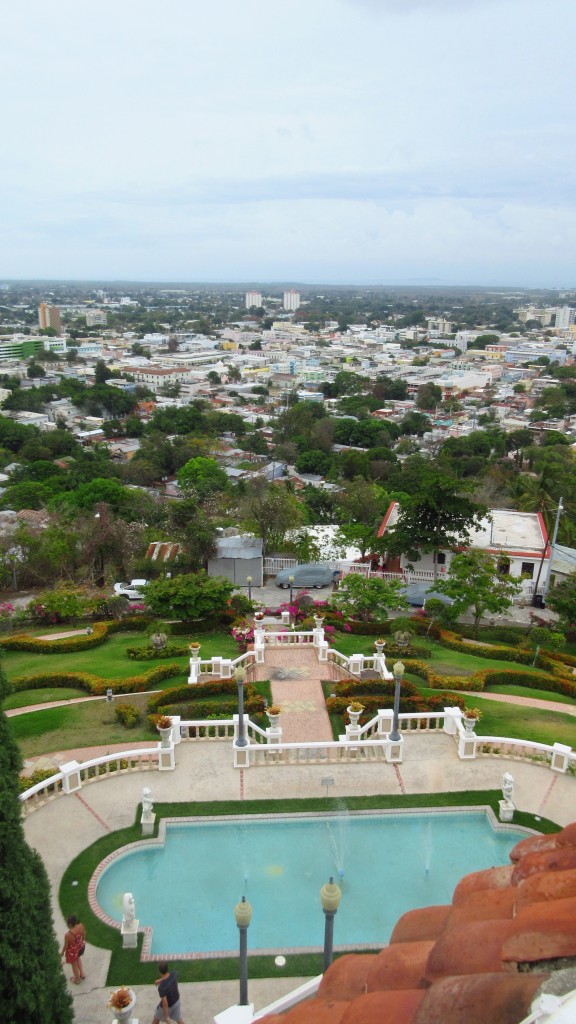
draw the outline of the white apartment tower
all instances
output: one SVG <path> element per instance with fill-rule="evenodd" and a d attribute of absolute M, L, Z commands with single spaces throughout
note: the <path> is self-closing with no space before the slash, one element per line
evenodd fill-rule
<path fill-rule="evenodd" d="M 259 308 L 262 306 L 262 294 L 256 291 L 247 291 L 245 297 L 246 309 L 250 309 L 252 306 Z"/>
<path fill-rule="evenodd" d="M 283 299 L 283 306 L 284 310 L 294 312 L 300 307 L 300 293 L 293 289 L 284 292 Z"/>
<path fill-rule="evenodd" d="M 567 330 L 575 321 L 576 310 L 568 306 L 564 306 L 556 309 L 556 316 L 555 325 L 557 329 Z"/>

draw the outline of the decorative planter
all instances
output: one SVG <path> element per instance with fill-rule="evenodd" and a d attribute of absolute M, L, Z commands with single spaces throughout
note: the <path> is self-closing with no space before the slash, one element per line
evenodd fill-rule
<path fill-rule="evenodd" d="M 115 1016 L 115 1020 L 119 1022 L 126 1022 L 130 1021 L 134 1007 L 136 1003 L 136 996 L 133 990 L 129 989 L 131 1000 L 129 1004 L 122 1008 L 116 1008 L 112 1007 L 112 1010 Z"/>
<path fill-rule="evenodd" d="M 465 730 L 467 735 L 472 735 L 476 726 L 478 722 L 478 718 L 470 718 L 464 717 L 463 722 L 464 720 L 464 724 Z"/>
<path fill-rule="evenodd" d="M 381 655 L 383 652 L 385 644 L 385 641 L 375 641 L 375 646 L 377 655 Z"/>
<path fill-rule="evenodd" d="M 349 716 L 351 726 L 355 728 L 358 726 L 358 722 L 359 718 L 363 711 L 352 711 L 349 705 L 347 708 L 347 712 Z"/>
<path fill-rule="evenodd" d="M 165 728 L 158 728 L 158 732 L 160 733 L 162 746 L 166 747 L 170 746 L 170 739 L 172 732 L 172 726 Z"/>
<path fill-rule="evenodd" d="M 314 621 L 316 628 L 321 628 L 323 624 L 324 620 L 324 617 L 320 616 L 314 616 Z"/>

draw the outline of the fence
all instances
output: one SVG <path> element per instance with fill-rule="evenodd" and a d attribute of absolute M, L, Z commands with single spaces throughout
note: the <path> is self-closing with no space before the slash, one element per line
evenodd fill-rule
<path fill-rule="evenodd" d="M 161 768 L 161 754 L 159 744 L 154 747 L 123 751 L 91 759 L 80 763 L 73 761 L 61 766 L 60 770 L 53 775 L 24 791 L 20 797 L 22 811 L 25 816 L 60 795 L 73 793 L 89 783 L 114 775 L 126 774 L 131 772 L 155 770 Z"/>

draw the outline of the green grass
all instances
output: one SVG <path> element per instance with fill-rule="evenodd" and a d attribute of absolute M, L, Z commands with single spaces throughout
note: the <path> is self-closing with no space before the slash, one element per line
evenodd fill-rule
<path fill-rule="evenodd" d="M 79 652 L 42 654 L 19 651 L 6 651 L 3 656 L 3 667 L 8 679 L 54 670 L 88 672 L 106 679 L 129 677 L 165 663 L 180 663 L 184 672 L 190 660 L 185 656 L 165 660 L 153 659 L 137 661 L 127 657 L 126 647 L 144 647 L 147 641 L 143 633 L 134 632 L 114 634 L 98 647 Z M 228 632 L 222 631 L 200 636 L 202 659 L 218 655 L 234 658 L 238 656 L 238 646 Z M 186 644 L 197 637 L 173 637 L 171 642 Z"/>
<path fill-rule="evenodd" d="M 525 698 L 531 698 L 570 705 L 576 705 L 576 699 L 565 695 L 552 692 L 551 691 L 514 685 L 491 685 L 485 689 L 486 693 L 506 694 L 507 695 Z"/>
<path fill-rule="evenodd" d="M 119 702 L 133 704 L 142 712 L 142 721 L 134 729 L 127 729 L 115 720 L 114 705 L 101 700 L 40 710 L 32 713 L 10 718 L 10 727 L 20 746 L 22 756 L 26 758 L 56 751 L 114 744 L 125 744 L 142 740 L 144 745 L 156 743 L 158 736 L 148 725 L 146 718 L 147 694 L 131 694 L 115 699 Z"/>
<path fill-rule="evenodd" d="M 130 827 L 105 835 L 79 854 L 67 867 L 60 886 L 59 901 L 64 916 L 74 913 L 85 923 L 89 940 L 94 945 L 110 949 L 112 953 L 107 980 L 108 985 L 150 983 L 155 965 L 139 963 L 139 950 L 122 950 L 120 932 L 104 924 L 91 912 L 87 895 L 89 881 L 101 861 L 118 848 L 141 839 L 141 828 L 136 823 Z M 156 836 L 160 818 L 233 814 L 284 813 L 307 811 L 323 812 L 342 809 L 342 799 L 311 798 L 301 800 L 291 799 L 268 801 L 229 801 L 223 802 L 156 804 Z M 366 810 L 460 806 L 491 806 L 497 817 L 501 791 L 467 791 L 456 793 L 424 794 L 392 796 L 348 797 L 345 802 L 347 810 Z M 223 958 L 219 960 L 183 961 L 177 965 L 180 981 L 209 981 L 237 978 L 237 958 Z M 289 956 L 283 972 L 288 976 L 309 976 L 322 972 L 318 955 Z M 537 819 L 532 815 L 516 811 L 513 823 L 547 834 L 559 831 L 559 826 L 547 819 Z M 250 956 L 250 977 L 268 977 L 278 975 L 272 956 Z M 135 822 L 139 820 L 140 808 L 137 808 Z"/>
<path fill-rule="evenodd" d="M 68 700 L 79 698 L 85 698 L 89 695 L 84 690 L 59 687 L 23 691 L 9 695 L 4 701 L 3 706 L 4 710 L 27 707 L 36 704 L 45 704 L 53 701 Z"/>

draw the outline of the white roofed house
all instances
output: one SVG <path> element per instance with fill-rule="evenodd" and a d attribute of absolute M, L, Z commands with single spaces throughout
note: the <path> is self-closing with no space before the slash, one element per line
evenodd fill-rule
<path fill-rule="evenodd" d="M 551 550 L 548 532 L 541 514 L 502 509 L 493 509 L 482 519 L 478 528 L 471 530 L 466 549 L 484 550 L 495 557 L 500 571 L 516 579 L 522 579 L 523 585 L 517 601 L 531 600 L 534 592 L 541 594 L 545 592 L 548 582 Z M 407 580 L 433 580 L 442 576 L 449 576 L 452 557 L 466 548 L 451 549 L 423 553 L 417 561 L 404 554 L 385 557 L 379 566 L 383 572 L 396 574 Z M 398 520 L 400 509 L 399 503 L 392 501 L 377 533 L 378 538 L 385 538 L 387 532 L 392 530 Z"/>

